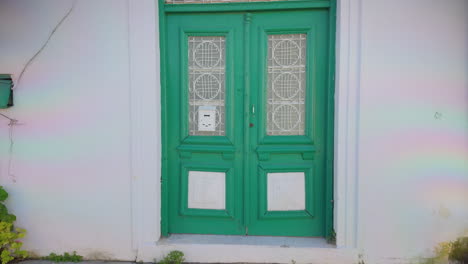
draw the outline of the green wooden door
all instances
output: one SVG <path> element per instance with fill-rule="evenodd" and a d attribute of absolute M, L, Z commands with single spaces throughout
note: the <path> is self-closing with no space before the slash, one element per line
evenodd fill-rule
<path fill-rule="evenodd" d="M 167 160 L 167 182 L 162 184 L 167 192 L 168 205 L 167 212 L 168 233 L 294 236 L 325 236 L 326 200 L 325 147 L 326 133 L 329 39 L 329 11 L 325 9 L 291 11 L 167 14 L 167 86 L 166 90 Z"/>

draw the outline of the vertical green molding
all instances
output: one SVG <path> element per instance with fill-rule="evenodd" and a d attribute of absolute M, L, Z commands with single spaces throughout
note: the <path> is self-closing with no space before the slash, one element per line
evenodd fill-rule
<path fill-rule="evenodd" d="M 169 217 L 168 208 L 168 198 L 169 200 L 167 182 L 168 184 L 167 173 L 168 168 L 167 159 L 167 132 L 165 128 L 167 127 L 167 114 L 166 110 L 167 106 L 166 97 L 166 67 L 167 63 L 166 44 L 166 17 L 164 7 L 164 0 L 158 0 L 159 33 L 160 49 L 160 76 L 161 108 L 161 149 L 162 153 L 161 158 L 161 225 L 161 236 L 166 237 L 168 236 L 168 215 Z"/>
<path fill-rule="evenodd" d="M 326 195 L 325 199 L 326 203 L 325 230 L 327 238 L 331 237 L 333 232 L 334 196 L 333 192 L 334 186 L 334 171 L 333 173 L 334 165 L 334 130 L 335 86 L 335 52 L 336 48 L 335 44 L 336 28 L 336 0 L 331 0 L 329 12 L 329 64 L 328 89 L 327 116 L 326 151 Z"/>
<path fill-rule="evenodd" d="M 251 122 L 250 117 L 250 106 L 251 104 L 250 97 L 250 31 L 252 16 L 251 12 L 244 15 L 244 122 Z M 248 226 L 250 217 L 250 184 L 248 175 L 250 175 L 251 166 L 250 155 L 250 127 L 244 123 L 244 160 L 243 164 L 244 168 L 244 175 L 243 179 L 244 183 L 243 193 L 244 201 L 244 218 L 243 222 L 244 226 Z M 248 229 L 246 229 L 246 234 L 248 234 Z"/>

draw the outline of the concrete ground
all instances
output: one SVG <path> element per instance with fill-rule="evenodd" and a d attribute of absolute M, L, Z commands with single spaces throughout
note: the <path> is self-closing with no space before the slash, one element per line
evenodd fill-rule
<path fill-rule="evenodd" d="M 84 261 L 76 263 L 72 262 L 59 262 L 59 264 L 136 264 L 134 263 L 140 264 L 141 262 L 118 261 L 92 261 L 84 260 Z M 55 262 L 44 260 L 27 260 L 19 262 L 21 264 L 57 264 L 57 262 Z"/>
<path fill-rule="evenodd" d="M 154 264 L 151 262 L 145 262 L 147 263 L 141 262 L 121 261 L 99 261 L 85 260 L 81 262 L 76 263 L 72 262 L 58 262 L 60 263 L 44 260 L 24 260 L 26 261 L 21 261 L 17 263 L 24 264 Z M 239 264 L 247 264 L 245 263 L 236 263 Z M 204 264 L 202 263 L 196 263 L 199 264 Z M 223 263 L 219 263 L 217 264 L 221 264 Z"/>

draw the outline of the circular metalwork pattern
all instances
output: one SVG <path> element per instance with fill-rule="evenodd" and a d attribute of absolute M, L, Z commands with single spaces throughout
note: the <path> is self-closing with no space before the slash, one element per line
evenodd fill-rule
<path fill-rule="evenodd" d="M 298 44 L 294 41 L 290 40 L 280 40 L 273 48 L 273 58 L 278 65 L 285 66 L 289 66 L 297 64 L 301 56 L 300 55 L 300 48 Z"/>
<path fill-rule="evenodd" d="M 220 82 L 214 75 L 210 74 L 203 74 L 196 78 L 193 85 L 194 89 L 196 95 L 202 99 L 206 100 L 210 100 L 216 98 L 220 92 L 221 90 L 221 84 Z"/>
<path fill-rule="evenodd" d="M 272 87 L 274 94 L 281 99 L 290 99 L 294 97 L 299 93 L 300 89 L 300 83 L 298 78 L 295 74 L 286 72 L 287 73 L 282 73 L 275 78 L 273 82 Z"/>
<path fill-rule="evenodd" d="M 285 131 L 290 131 L 296 128 L 300 122 L 301 121 L 301 117 L 299 111 L 295 106 L 289 105 L 281 105 L 275 109 L 272 114 L 272 120 L 273 122 L 280 130 Z"/>
<path fill-rule="evenodd" d="M 221 60 L 221 51 L 217 44 L 211 41 L 204 41 L 197 45 L 193 52 L 193 58 L 195 62 L 199 67 L 204 68 L 212 68 L 217 66 Z"/>

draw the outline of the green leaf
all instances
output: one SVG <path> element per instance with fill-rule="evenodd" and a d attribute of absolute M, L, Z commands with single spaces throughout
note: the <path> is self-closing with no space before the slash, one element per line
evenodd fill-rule
<path fill-rule="evenodd" d="M 8 214 L 8 210 L 6 206 L 5 205 L 0 203 L 0 215 L 4 215 Z"/>
<path fill-rule="evenodd" d="M 79 255 L 76 254 L 76 252 L 73 252 L 73 254 L 71 254 L 67 252 L 66 252 L 62 255 L 58 255 L 54 253 L 50 253 L 49 256 L 43 257 L 42 259 L 51 261 L 56 262 L 78 262 L 82 261 L 83 257 Z"/>
<path fill-rule="evenodd" d="M 3 186 L 0 186 L 0 200 L 1 202 L 5 201 L 8 197 L 8 193 L 4 190 Z"/>
<path fill-rule="evenodd" d="M 10 223 L 14 223 L 12 222 L 16 221 L 16 216 L 12 214 L 0 214 L 0 221 Z"/>

